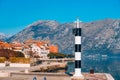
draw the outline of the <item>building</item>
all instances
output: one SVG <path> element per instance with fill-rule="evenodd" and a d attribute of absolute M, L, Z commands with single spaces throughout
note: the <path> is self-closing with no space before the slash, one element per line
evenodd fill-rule
<path fill-rule="evenodd" d="M 11 43 L 12 49 L 12 50 L 22 52 L 24 48 L 22 43 L 15 41 Z"/>
<path fill-rule="evenodd" d="M 50 53 L 58 53 L 58 46 L 54 45 L 50 45 L 50 41 L 46 40 L 45 41 L 41 40 L 36 40 L 31 39 L 27 40 L 23 43 L 21 43 L 17 41 L 15 41 L 11 43 L 10 44 L 6 42 L 0 41 L 0 49 L 10 49 L 14 51 L 18 51 L 23 53 L 26 58 L 32 57 L 47 58 L 49 58 L 46 56 Z"/>
<path fill-rule="evenodd" d="M 41 58 L 45 58 L 43 59 L 47 58 L 47 56 L 49 53 L 49 48 L 46 48 L 49 46 L 43 45 L 39 45 L 38 47 L 38 44 L 32 44 L 31 47 L 31 51 L 33 52 L 33 56 L 39 56 Z"/>
<path fill-rule="evenodd" d="M 29 46 L 24 44 L 23 47 L 24 45 L 23 51 L 22 51 L 24 54 L 25 58 L 30 58 L 31 54 L 30 53 L 31 48 Z"/>
<path fill-rule="evenodd" d="M 9 43 L 1 41 L 0 42 L 0 49 L 10 49 L 11 51 L 12 47 Z"/>
<path fill-rule="evenodd" d="M 36 40 L 31 39 L 27 40 L 23 43 L 26 45 L 30 47 L 30 51 L 31 51 L 33 57 L 37 56 L 38 57 L 43 58 L 47 58 L 47 56 L 49 53 L 49 49 L 50 41 L 46 40 L 42 41 L 44 40 Z"/>
<path fill-rule="evenodd" d="M 50 45 L 49 47 L 50 53 L 58 53 L 58 46 L 56 45 Z"/>

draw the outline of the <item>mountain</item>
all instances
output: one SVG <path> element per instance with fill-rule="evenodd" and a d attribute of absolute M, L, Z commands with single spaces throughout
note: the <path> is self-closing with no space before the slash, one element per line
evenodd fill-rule
<path fill-rule="evenodd" d="M 0 40 L 5 40 L 10 37 L 9 35 L 5 35 L 4 33 L 0 33 Z"/>
<path fill-rule="evenodd" d="M 24 42 L 25 40 L 33 38 L 34 39 L 50 40 L 52 44 L 55 44 L 59 46 L 59 51 L 65 53 L 71 53 L 72 51 L 73 45 L 71 47 L 71 44 L 73 44 L 74 37 L 72 34 L 72 30 L 73 24 L 71 23 L 60 24 L 59 22 L 52 20 L 47 20 L 45 21 L 41 20 L 36 22 L 35 22 L 27 26 L 27 28 L 26 28 L 17 34 L 11 37 L 7 40 L 8 42 L 17 41 Z"/>
<path fill-rule="evenodd" d="M 116 54 L 120 53 L 120 20 L 106 19 L 105 20 L 101 20 L 92 22 L 84 23 L 83 22 L 81 23 L 82 27 L 82 50 L 85 55 L 94 54 L 108 54 L 112 53 Z M 63 53 L 74 53 L 74 35 L 72 34 L 72 30 L 74 26 L 75 28 L 75 23 L 66 23 L 62 24 L 56 21 L 52 20 L 39 20 L 41 21 L 37 21 L 29 25 L 25 29 L 13 36 L 8 39 L 7 41 L 11 42 L 16 40 L 22 42 L 26 40 L 31 38 L 35 39 L 39 39 L 50 40 L 52 44 L 57 44 L 59 47 L 59 51 Z"/>

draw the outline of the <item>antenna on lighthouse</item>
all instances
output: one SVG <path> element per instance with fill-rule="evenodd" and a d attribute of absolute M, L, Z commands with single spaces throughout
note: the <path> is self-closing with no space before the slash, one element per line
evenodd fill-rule
<path fill-rule="evenodd" d="M 77 17 L 76 24 L 77 26 L 75 27 L 79 28 L 80 27 L 79 24 L 80 20 L 79 22 L 79 17 Z"/>

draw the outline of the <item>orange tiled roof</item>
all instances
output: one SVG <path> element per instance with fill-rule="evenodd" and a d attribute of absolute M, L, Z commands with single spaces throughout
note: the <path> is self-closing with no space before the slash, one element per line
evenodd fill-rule
<path fill-rule="evenodd" d="M 29 47 L 29 46 L 24 44 L 24 46 L 23 44 L 24 48 L 28 49 Z"/>
<path fill-rule="evenodd" d="M 10 44 L 6 42 L 0 41 L 0 47 L 3 48 L 11 48 L 11 45 Z"/>
<path fill-rule="evenodd" d="M 22 50 L 24 48 L 13 48 L 13 50 Z"/>
<path fill-rule="evenodd" d="M 22 46 L 24 45 L 19 42 L 15 41 L 11 43 L 12 47 L 24 47 Z"/>
<path fill-rule="evenodd" d="M 22 47 L 24 45 L 20 44 L 11 44 L 13 48 L 14 47 Z"/>

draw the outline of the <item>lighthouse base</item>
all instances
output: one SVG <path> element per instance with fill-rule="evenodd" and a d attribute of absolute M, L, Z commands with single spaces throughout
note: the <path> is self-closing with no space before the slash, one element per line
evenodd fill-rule
<path fill-rule="evenodd" d="M 75 74 L 74 74 L 72 78 L 71 76 L 71 80 L 84 80 L 84 77 L 81 73 L 81 69 L 79 68 L 75 68 Z"/>
<path fill-rule="evenodd" d="M 84 77 L 78 76 L 75 76 L 71 77 L 71 80 L 84 80 Z"/>

